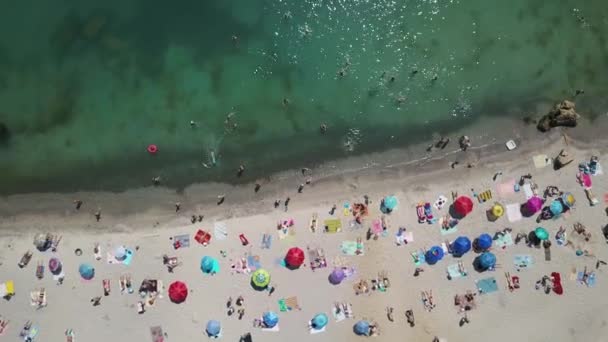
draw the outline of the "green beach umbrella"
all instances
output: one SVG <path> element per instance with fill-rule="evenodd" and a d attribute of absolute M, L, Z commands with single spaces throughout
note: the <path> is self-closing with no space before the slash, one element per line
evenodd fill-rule
<path fill-rule="evenodd" d="M 545 229 L 541 227 L 537 227 L 534 232 L 535 232 L 535 236 L 539 239 L 545 241 L 543 240 L 548 240 L 549 236 L 549 234 L 546 229 Z"/>
<path fill-rule="evenodd" d="M 251 281 L 255 286 L 260 288 L 264 288 L 268 286 L 270 282 L 270 275 L 267 270 L 261 269 L 257 269 L 252 275 Z"/>

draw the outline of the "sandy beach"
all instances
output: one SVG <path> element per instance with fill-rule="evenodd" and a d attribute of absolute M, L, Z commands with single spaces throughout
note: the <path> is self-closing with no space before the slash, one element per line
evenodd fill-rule
<path fill-rule="evenodd" d="M 606 222 L 604 195 L 608 190 L 605 175 L 593 176 L 593 191 L 600 203 L 591 207 L 577 178 L 578 164 L 598 155 L 600 162 L 606 158 L 605 144 L 568 141 L 568 147 L 557 130 L 533 144 L 523 144 L 516 151 L 496 153 L 505 150 L 501 140 L 492 148 L 450 153 L 414 165 L 398 164 L 359 170 L 332 177 L 317 177 L 300 195 L 292 178 L 278 179 L 254 194 L 253 186 L 195 185 L 180 193 L 164 188 L 148 188 L 119 193 L 42 194 L 7 196 L 0 203 L 0 263 L 0 282 L 14 280 L 16 295 L 10 300 L 0 302 L 1 319 L 10 320 L 3 339 L 16 341 L 23 324 L 29 320 L 40 330 L 36 341 L 65 341 L 65 329 L 73 329 L 76 341 L 152 341 L 150 327 L 161 326 L 168 341 L 204 340 L 207 321 L 214 319 L 222 323 L 222 340 L 233 341 L 250 331 L 254 341 L 316 340 L 329 341 L 366 339 L 353 334 L 353 325 L 362 318 L 378 322 L 380 335 L 369 339 L 381 341 L 432 341 L 435 336 L 451 341 L 603 341 L 607 332 L 604 276 L 608 266 L 595 267 L 598 260 L 608 260 L 602 229 Z M 509 226 L 514 234 L 533 230 L 540 225 L 550 233 L 552 260 L 546 262 L 543 248 L 528 247 L 524 243 L 491 249 L 497 260 L 495 271 L 475 272 L 472 263 L 478 254 L 471 252 L 458 259 L 448 254 L 435 265 L 420 265 L 424 271 L 416 277 L 412 253 L 464 235 L 472 240 L 482 233 L 493 234 Z M 551 184 L 575 196 L 577 204 L 561 217 L 537 223 L 534 216 L 510 223 L 506 215 L 491 223 L 485 215 L 495 202 L 505 205 L 526 202 L 524 192 L 501 191 L 528 172 L 541 191 Z M 417 223 L 416 204 L 435 201 L 441 194 L 451 200 L 452 191 L 469 197 L 490 189 L 494 197 L 483 204 L 474 199 L 474 210 L 457 224 L 457 232 L 443 235 L 439 223 Z M 252 290 L 249 275 L 232 273 L 231 264 L 248 255 L 259 256 L 261 266 L 271 274 L 274 293 Z M 293 271 L 280 264 L 289 247 L 324 248 L 328 267 L 311 271 L 308 256 L 303 266 Z M 470 323 L 459 328 L 460 315 L 453 296 L 470 290 L 477 293 L 475 281 L 494 276 L 498 288 L 497 292 L 475 295 L 476 307 L 467 313 Z M 373 221 L 381 218 L 380 201 L 386 195 L 396 195 L 400 205 L 388 216 L 388 231 L 376 240 L 366 240 L 366 233 Z M 142 314 L 137 313 L 138 287 L 144 278 L 161 280 L 165 287 L 157 301 Z M 352 286 L 361 279 L 371 279 L 381 271 L 386 271 L 392 285 L 384 292 L 356 295 Z M 541 153 L 553 158 L 565 147 L 575 161 L 556 172 L 551 166 L 535 168 L 532 157 Z M 52 256 L 61 259 L 66 279 L 59 286 L 46 268 L 43 279 L 36 279 L 36 265 L 40 262 L 46 266 Z M 363 203 L 363 194 L 370 197 L 369 213 L 360 228 L 352 225 L 352 213 L 343 211 L 345 204 Z M 563 295 L 536 290 L 534 283 L 555 271 L 562 275 Z M 38 232 L 62 235 L 57 252 L 35 250 L 32 240 Z M 280 332 L 268 332 L 252 327 L 252 320 L 269 311 L 278 312 Z M 199 228 L 214 234 L 214 225 L 225 224 L 227 235 L 224 239 L 214 236 L 208 246 L 199 245 L 192 237 Z M 178 280 L 188 284 L 189 295 L 180 305 L 170 302 L 166 287 Z M 134 251 L 130 265 L 108 264 L 105 257 L 120 245 Z M 327 279 L 336 264 L 354 268 L 356 273 L 338 285 L 331 285 Z M 330 319 L 324 333 L 309 335 L 308 322 L 317 313 L 326 313 Z M 336 322 L 331 312 L 334 302 L 351 302 L 354 317 Z M 244 319 L 226 315 L 226 299 L 244 296 Z M 364 256 L 342 255 L 340 243 L 363 238 Z M 598 277 L 593 288 L 571 279 L 571 270 L 582 271 L 586 267 Z M 200 264 L 203 255 L 219 259 L 220 271 L 214 275 L 202 274 Z M 30 291 L 46 288 L 49 305 L 39 309 L 30 305 Z M 461 260 L 468 271 L 467 277 L 447 280 L 446 267 Z M 343 231 L 334 234 L 322 232 L 323 220 L 340 218 Z M 400 226 L 413 233 L 414 241 L 397 247 L 394 237 Z M 119 279 L 122 274 L 131 274 L 135 293 L 120 294 Z M 296 296 L 300 309 L 280 313 L 278 300 Z M 579 242 L 572 226 L 579 221 L 591 232 L 590 242 Z M 86 282 L 80 277 L 78 269 L 83 262 L 95 267 L 95 278 Z M 277 231 L 277 222 L 293 218 L 292 233 L 282 239 Z M 189 234 L 191 247 L 174 250 L 172 236 Z M 419 292 L 432 291 L 436 307 L 430 312 L 425 310 Z M 162 255 L 177 256 L 182 264 L 169 273 L 163 264 Z M 533 261 L 527 269 L 516 270 L 514 256 L 529 255 Z M 560 246 L 554 238 L 561 225 L 574 246 Z M 503 273 L 519 276 L 520 288 L 510 292 Z M 21 269 L 16 265 L 27 250 L 34 252 L 29 265 Z M 273 201 L 288 197 L 292 198 L 287 212 L 282 205 L 273 210 Z M 263 233 L 272 236 L 272 247 L 264 250 L 260 245 Z M 417 323 L 410 328 L 403 313 L 411 308 Z M 308 228 L 313 213 L 318 215 L 319 224 L 316 233 Z M 102 279 L 110 279 L 111 293 L 103 297 Z M 94 260 L 94 244 L 100 243 L 102 260 Z M 387 320 L 386 307 L 394 307 L 394 323 Z M 216 206 L 217 194 L 228 194 L 224 204 Z M 204 213 L 203 221 L 192 224 L 189 217 Z M 453 154 L 460 162 L 453 170 L 448 165 Z M 90 299 L 102 295 L 101 306 L 92 306 Z M 447 207 L 433 212 L 437 219 L 448 213 Z M 84 200 L 81 210 L 74 209 L 73 199 Z M 238 235 L 244 234 L 250 244 L 242 245 Z M 100 209 L 102 216 L 98 223 L 92 215 Z M 174 202 L 181 202 L 180 212 L 175 212 Z M 334 204 L 338 207 L 333 216 L 328 212 Z M 79 257 L 73 252 L 79 247 L 84 252 Z M 577 257 L 576 249 L 588 251 Z"/>

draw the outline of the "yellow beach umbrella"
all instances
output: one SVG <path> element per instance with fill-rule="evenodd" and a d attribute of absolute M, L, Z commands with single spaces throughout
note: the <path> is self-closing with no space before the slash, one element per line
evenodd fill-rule
<path fill-rule="evenodd" d="M 270 275 L 267 270 L 261 269 L 257 269 L 252 275 L 251 282 L 252 280 L 253 286 L 254 285 L 259 288 L 264 288 L 268 286 L 270 282 Z"/>
<path fill-rule="evenodd" d="M 502 217 L 504 214 L 504 208 L 501 204 L 497 203 L 492 207 L 492 215 L 498 218 Z"/>

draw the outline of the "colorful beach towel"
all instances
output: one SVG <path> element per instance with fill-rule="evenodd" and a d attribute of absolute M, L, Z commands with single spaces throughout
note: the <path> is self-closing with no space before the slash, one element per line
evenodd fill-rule
<path fill-rule="evenodd" d="M 480 294 L 488 294 L 494 292 L 496 292 L 498 289 L 497 283 L 495 278 L 494 277 L 491 277 L 487 278 L 476 281 L 476 285 Z"/>
<path fill-rule="evenodd" d="M 415 252 L 411 252 L 412 259 L 416 266 L 419 266 L 425 263 L 426 262 L 425 258 L 425 254 L 424 251 L 419 251 Z"/>
<path fill-rule="evenodd" d="M 508 232 L 498 237 L 495 241 L 495 247 L 504 249 L 508 246 L 510 246 L 514 244 L 514 242 L 512 238 L 512 235 Z"/>
<path fill-rule="evenodd" d="M 514 263 L 515 267 L 519 270 L 521 269 L 530 268 L 533 264 L 534 262 L 532 256 L 528 255 L 515 255 L 514 258 Z"/>
<path fill-rule="evenodd" d="M 500 197 L 507 197 L 512 195 L 515 193 L 514 189 L 515 183 L 515 179 L 511 179 L 507 181 L 498 185 L 497 188 L 497 192 Z"/>
<path fill-rule="evenodd" d="M 509 222 L 513 223 L 519 221 L 523 218 L 520 208 L 520 204 L 516 203 L 511 203 L 513 204 L 507 204 L 506 207 L 507 217 Z"/>
<path fill-rule="evenodd" d="M 340 310 L 340 311 L 335 307 L 332 308 L 332 313 L 334 318 L 337 323 L 346 319 L 346 316 L 343 310 Z"/>
<path fill-rule="evenodd" d="M 355 241 L 343 241 L 340 248 L 341 248 L 342 253 L 345 255 L 353 256 L 358 255 L 364 255 L 364 246 L 363 242 L 359 243 Z"/>
<path fill-rule="evenodd" d="M 285 312 L 295 310 L 301 310 L 301 308 L 299 305 L 297 297 L 293 296 L 294 297 L 283 298 L 278 300 L 278 304 L 280 312 Z"/>
<path fill-rule="evenodd" d="M 583 282 L 583 278 L 584 272 L 580 271 L 582 272 L 578 272 L 577 279 L 578 282 L 582 284 L 585 284 L 589 287 L 594 287 L 594 286 L 596 282 L 596 277 L 595 272 L 590 273 L 587 277 L 586 282 L 587 283 Z"/>
<path fill-rule="evenodd" d="M 190 247 L 190 235 L 188 234 L 183 234 L 181 235 L 177 235 L 173 237 L 174 244 L 177 243 L 178 243 L 179 248 L 186 248 Z"/>
<path fill-rule="evenodd" d="M 261 268 L 260 257 L 256 255 L 249 255 L 247 258 L 247 260 L 248 266 L 251 271 L 254 271 Z"/>
<path fill-rule="evenodd" d="M 456 279 L 461 277 L 465 277 L 467 275 L 466 273 L 464 274 L 460 272 L 460 269 L 458 264 L 456 263 L 457 264 L 452 264 L 447 267 L 447 272 L 450 280 L 451 279 Z"/>

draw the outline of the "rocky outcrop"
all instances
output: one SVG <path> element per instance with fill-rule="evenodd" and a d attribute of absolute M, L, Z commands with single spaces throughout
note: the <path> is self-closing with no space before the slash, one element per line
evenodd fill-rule
<path fill-rule="evenodd" d="M 560 126 L 571 127 L 575 127 L 580 116 L 575 110 L 575 103 L 571 101 L 566 100 L 554 106 L 550 112 L 542 117 L 538 123 L 537 128 L 542 132 L 547 132 L 552 128 Z"/>

